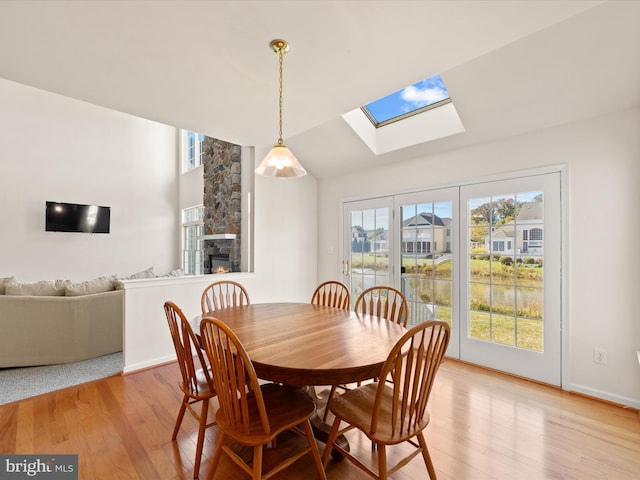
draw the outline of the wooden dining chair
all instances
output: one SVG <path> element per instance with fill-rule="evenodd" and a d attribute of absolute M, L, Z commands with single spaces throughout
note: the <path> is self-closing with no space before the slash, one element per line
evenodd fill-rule
<path fill-rule="evenodd" d="M 164 308 L 181 372 L 181 379 L 179 386 L 183 393 L 183 397 L 171 439 L 175 441 L 185 413 L 187 409 L 197 421 L 199 425 L 195 459 L 194 464 L 194 478 L 198 478 L 204 441 L 205 431 L 208 427 L 215 425 L 215 421 L 208 423 L 209 400 L 217 394 L 204 354 L 194 333 L 188 321 L 181 310 L 175 303 L 169 301 L 164 303 Z M 199 412 L 194 407 L 197 402 L 201 404 Z"/>
<path fill-rule="evenodd" d="M 421 453 L 431 480 L 436 480 L 436 474 L 423 433 L 431 418 L 426 408 L 436 375 L 448 345 L 450 332 L 448 324 L 438 321 L 427 321 L 412 328 L 398 341 L 390 353 L 382 369 L 381 378 L 393 378 L 393 382 L 382 382 L 370 383 L 349 391 L 333 399 L 330 408 L 335 417 L 323 455 L 323 466 L 327 466 L 333 448 L 373 478 L 384 480 L 401 468 L 417 455 Z M 359 429 L 378 447 L 378 473 L 373 471 L 336 443 L 336 437 L 354 428 Z M 407 441 L 414 447 L 410 453 L 389 469 L 387 465 L 387 446 L 400 444 Z M 348 424 L 340 430 L 342 422 Z"/>
<path fill-rule="evenodd" d="M 202 313 L 212 312 L 219 309 L 223 308 L 241 306 L 250 304 L 249 296 L 247 291 L 244 286 L 236 282 L 228 280 L 214 282 L 206 287 L 201 296 L 201 307 Z"/>
<path fill-rule="evenodd" d="M 398 290 L 389 286 L 374 286 L 362 291 L 356 300 L 354 311 L 357 313 L 369 314 L 381 317 L 406 327 L 408 319 L 408 304 L 404 295 Z"/>
<path fill-rule="evenodd" d="M 313 304 L 330 306 L 346 310 L 350 310 L 351 295 L 347 286 L 341 282 L 337 281 L 326 281 L 318 285 L 313 294 L 310 303 Z M 341 385 L 332 385 L 328 395 L 323 416 L 323 421 L 326 421 L 329 410 L 329 404 L 336 392 L 337 388 L 346 388 Z"/>
<path fill-rule="evenodd" d="M 223 452 L 255 480 L 267 478 L 283 470 L 310 452 L 315 462 L 318 478 L 327 480 L 311 426 L 310 417 L 315 413 L 315 404 L 309 395 L 300 390 L 273 383 L 260 384 L 253 366 L 245 349 L 235 334 L 223 321 L 210 317 L 205 317 L 201 323 L 200 332 L 203 346 L 211 364 L 220 407 L 216 414 L 217 425 L 222 430 L 213 455 L 212 463 L 207 479 L 212 479 L 215 473 L 221 456 Z M 280 458 L 279 463 L 263 474 L 263 448 L 273 441 L 277 435 L 286 430 L 290 430 L 307 439 L 309 447 L 287 452 L 285 458 Z M 228 445 L 229 438 L 237 444 L 253 447 L 252 467 Z M 295 427 L 303 424 L 304 433 Z"/>
<path fill-rule="evenodd" d="M 330 306 L 346 310 L 350 310 L 350 293 L 348 287 L 340 281 L 326 281 L 317 286 L 312 296 L 310 303 L 320 305 Z"/>

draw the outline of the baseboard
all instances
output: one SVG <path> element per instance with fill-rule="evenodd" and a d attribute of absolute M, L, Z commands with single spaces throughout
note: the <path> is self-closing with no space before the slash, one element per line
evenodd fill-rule
<path fill-rule="evenodd" d="M 584 386 L 583 385 L 571 384 L 568 390 L 571 392 L 580 394 L 592 398 L 606 401 L 620 406 L 624 408 L 631 408 L 636 410 L 640 410 L 640 400 L 618 395 Z"/>
<path fill-rule="evenodd" d="M 174 355 L 170 355 L 153 359 L 147 361 L 129 365 L 125 365 L 123 369 L 123 375 L 125 375 L 147 369 L 163 365 L 169 363 L 175 362 L 176 358 L 175 353 Z"/>

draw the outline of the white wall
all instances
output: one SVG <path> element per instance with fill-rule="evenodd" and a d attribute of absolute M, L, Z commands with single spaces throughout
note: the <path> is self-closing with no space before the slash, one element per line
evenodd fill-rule
<path fill-rule="evenodd" d="M 190 175 L 181 180 L 177 163 L 177 134 L 174 128 L 19 84 L 0 79 L 0 225 L 0 277 L 13 276 L 23 282 L 63 278 L 78 281 L 115 273 L 128 274 L 153 266 L 158 275 L 180 266 L 180 205 L 191 206 L 202 202 L 202 180 Z M 317 182 L 311 175 L 295 180 L 257 179 L 253 185 L 253 168 L 250 164 L 243 174 L 243 185 L 253 186 L 253 209 L 254 272 L 250 274 L 229 274 L 248 288 L 252 302 L 291 301 L 308 301 L 316 285 L 317 271 Z M 190 317 L 200 312 L 200 294 L 206 284 L 217 279 L 213 275 L 180 279 L 159 279 L 152 281 L 133 281 L 125 293 L 125 370 L 129 371 L 159 363 L 171 356 L 171 345 L 162 306 L 165 300 L 175 300 Z M 50 232 L 43 230 L 46 200 L 111 206 L 111 233 L 106 235 Z M 261 159 L 266 150 L 255 155 Z"/>
<path fill-rule="evenodd" d="M 80 281 L 103 275 L 132 273 L 153 266 L 159 275 L 179 266 L 177 205 L 176 133 L 174 128 L 19 84 L 0 79 L 0 225 L 0 277 L 13 276 L 24 282 L 58 278 Z M 111 234 L 96 234 L 45 232 L 45 204 L 47 200 L 111 206 Z"/>
<path fill-rule="evenodd" d="M 564 357 L 569 379 L 563 388 L 640 408 L 640 370 L 635 352 L 640 349 L 640 325 L 637 297 L 639 293 L 640 256 L 638 252 L 640 209 L 640 110 L 636 108 L 585 121 L 485 145 L 449 152 L 343 177 L 321 180 L 318 189 L 319 234 L 318 281 L 337 277 L 341 260 L 335 252 L 339 252 L 339 200 L 385 193 L 395 193 L 463 182 L 488 176 L 549 165 L 568 164 L 569 238 L 568 242 L 569 330 L 567 337 L 569 348 Z M 594 346 L 608 349 L 608 366 L 593 363 Z"/>
<path fill-rule="evenodd" d="M 287 180 L 255 177 L 254 201 L 251 209 L 254 219 L 252 227 L 244 224 L 249 218 L 243 218 L 243 230 L 253 229 L 255 265 L 252 272 L 244 272 L 221 275 L 206 275 L 186 277 L 127 281 L 125 288 L 124 372 L 128 373 L 172 360 L 175 356 L 162 308 L 165 301 L 170 300 L 176 303 L 190 320 L 201 313 L 200 301 L 202 292 L 209 283 L 222 279 L 238 281 L 246 287 L 252 303 L 277 302 L 308 302 L 316 286 L 317 272 L 316 264 L 317 256 L 317 181 L 309 175 L 301 179 Z M 185 190 L 179 195 L 184 207 L 198 204 L 198 197 L 193 192 L 202 192 L 202 181 L 193 175 L 185 175 L 180 182 L 180 189 Z M 253 167 L 243 163 L 243 189 L 252 183 Z M 251 237 L 249 232 L 243 231 L 243 246 L 247 237 Z M 249 212 L 243 209 L 243 215 L 249 216 Z"/>

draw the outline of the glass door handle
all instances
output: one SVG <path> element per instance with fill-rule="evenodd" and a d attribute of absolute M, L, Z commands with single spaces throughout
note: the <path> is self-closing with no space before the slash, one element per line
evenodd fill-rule
<path fill-rule="evenodd" d="M 343 263 L 343 274 L 346 276 L 350 275 L 349 274 L 349 260 L 344 260 Z"/>

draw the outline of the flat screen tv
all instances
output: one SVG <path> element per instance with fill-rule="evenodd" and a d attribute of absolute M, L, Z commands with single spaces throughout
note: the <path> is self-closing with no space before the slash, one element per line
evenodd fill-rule
<path fill-rule="evenodd" d="M 93 233 L 109 233 L 110 227 L 110 207 L 67 203 L 55 202 L 46 201 L 46 214 L 45 231 L 70 232 Z"/>

